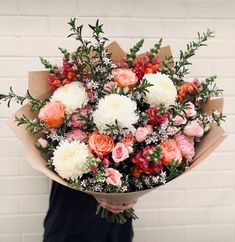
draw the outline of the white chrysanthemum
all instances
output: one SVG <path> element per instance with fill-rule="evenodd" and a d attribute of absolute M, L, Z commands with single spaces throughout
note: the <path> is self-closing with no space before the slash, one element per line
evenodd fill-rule
<path fill-rule="evenodd" d="M 77 82 L 75 80 L 74 82 L 67 84 L 58 88 L 53 94 L 51 98 L 52 100 L 56 101 L 60 101 L 65 105 L 65 109 L 67 113 L 71 113 L 75 111 L 76 109 L 80 108 L 87 103 L 88 99 L 87 98 L 86 92 L 84 87 Z"/>
<path fill-rule="evenodd" d="M 93 114 L 94 122 L 97 126 L 99 130 L 103 131 L 103 130 L 107 129 L 107 125 L 115 125 L 115 121 L 116 119 L 120 128 L 127 128 L 128 130 L 132 130 L 134 129 L 133 124 L 135 124 L 138 120 L 138 116 L 135 111 L 137 109 L 137 105 L 135 101 L 132 101 L 129 97 L 121 95 L 115 94 L 110 94 L 101 99 L 98 104 L 98 107 Z"/>
<path fill-rule="evenodd" d="M 146 93 L 145 101 L 151 105 L 151 106 L 155 106 L 160 104 L 164 104 L 166 106 L 170 106 L 168 105 L 174 104 L 177 96 L 177 90 L 171 79 L 166 75 L 158 72 L 159 73 L 153 74 L 145 74 L 143 78 L 144 78 L 150 83 L 154 85 L 150 87 L 148 87 L 148 91 L 150 91 Z"/>
<path fill-rule="evenodd" d="M 52 162 L 55 167 L 55 169 L 60 176 L 65 179 L 70 180 L 68 179 L 75 180 L 81 176 L 84 172 L 83 168 L 90 154 L 89 150 L 86 144 L 84 143 L 79 143 L 78 141 L 74 141 L 70 142 L 66 140 L 65 141 L 61 141 L 57 148 L 55 149 L 54 154 L 52 158 Z"/>

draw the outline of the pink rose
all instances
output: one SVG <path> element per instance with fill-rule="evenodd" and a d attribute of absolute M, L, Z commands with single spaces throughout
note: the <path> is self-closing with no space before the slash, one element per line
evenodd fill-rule
<path fill-rule="evenodd" d="M 202 137 L 204 133 L 204 130 L 202 126 L 195 120 L 192 121 L 186 125 L 183 131 L 186 135 L 191 136 Z"/>
<path fill-rule="evenodd" d="M 39 138 L 37 142 L 39 144 L 41 144 L 39 145 L 43 148 L 46 148 L 48 145 L 48 141 L 47 140 L 43 138 Z"/>
<path fill-rule="evenodd" d="M 195 109 L 195 105 L 191 102 L 188 102 L 186 103 L 187 107 L 185 110 L 185 112 L 187 117 L 194 117 L 197 113 Z"/>
<path fill-rule="evenodd" d="M 147 137 L 149 133 L 150 135 L 150 130 L 146 127 L 138 127 L 136 131 L 135 135 L 137 142 L 140 142 L 144 141 Z"/>
<path fill-rule="evenodd" d="M 126 147 L 133 146 L 134 142 L 135 142 L 135 138 L 132 132 L 130 132 L 122 139 L 121 143 L 125 144 Z"/>
<path fill-rule="evenodd" d="M 108 167 L 110 164 L 111 163 L 109 159 L 107 158 L 103 158 L 101 161 L 101 162 L 104 167 Z"/>
<path fill-rule="evenodd" d="M 66 136 L 66 139 L 69 141 L 78 140 L 76 141 L 83 142 L 87 137 L 86 133 L 82 131 L 79 129 L 74 129 L 70 131 L 69 131 Z"/>
<path fill-rule="evenodd" d="M 177 126 L 184 124 L 187 122 L 187 119 L 184 117 L 180 115 L 176 115 L 172 120 L 173 120 L 173 124 Z"/>
<path fill-rule="evenodd" d="M 86 105 L 86 106 L 80 109 L 72 114 L 70 119 L 72 127 L 75 128 L 79 128 L 80 130 L 83 126 L 83 121 L 79 118 L 79 114 L 83 116 L 86 116 L 88 112 L 90 112 L 92 109 L 90 105 Z"/>
<path fill-rule="evenodd" d="M 105 170 L 105 176 L 107 177 L 106 179 L 106 183 L 109 184 L 116 186 L 121 186 L 122 183 L 120 177 L 121 179 L 122 175 L 119 171 L 112 168 L 108 168 L 106 169 Z"/>
<path fill-rule="evenodd" d="M 126 147 L 123 143 L 117 143 L 115 147 L 113 148 L 112 152 L 112 156 L 113 160 L 117 163 L 122 161 L 128 158 L 129 157 L 129 153 L 127 148 Z"/>
<path fill-rule="evenodd" d="M 169 126 L 166 131 L 167 131 L 167 134 L 172 136 L 173 135 L 174 135 L 178 132 L 180 128 L 176 127 Z"/>
<path fill-rule="evenodd" d="M 109 82 L 104 85 L 104 91 L 110 92 L 111 89 L 117 87 L 117 86 L 116 82 L 112 81 Z"/>
<path fill-rule="evenodd" d="M 186 136 L 183 132 L 178 132 L 174 137 L 181 152 L 182 156 L 186 158 L 187 160 L 191 162 L 195 154 L 194 141 L 193 137 Z"/>

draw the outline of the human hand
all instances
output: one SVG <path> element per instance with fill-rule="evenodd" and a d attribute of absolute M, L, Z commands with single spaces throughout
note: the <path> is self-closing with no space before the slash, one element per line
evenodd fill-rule
<path fill-rule="evenodd" d="M 102 199 L 98 198 L 100 199 L 96 199 L 100 205 L 113 213 L 118 213 L 123 212 L 128 209 L 130 209 L 136 204 L 137 200 L 134 200 L 128 203 L 121 205 L 115 205 L 111 203 L 106 200 Z"/>

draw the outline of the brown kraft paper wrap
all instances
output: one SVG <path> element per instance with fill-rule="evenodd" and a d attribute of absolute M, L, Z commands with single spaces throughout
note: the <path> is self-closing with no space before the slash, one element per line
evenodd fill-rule
<path fill-rule="evenodd" d="M 37 113 L 31 112 L 29 103 L 19 109 L 7 122 L 10 128 L 24 145 L 26 149 L 26 155 L 29 162 L 32 166 L 34 168 L 41 172 L 51 179 L 63 185 L 67 186 L 69 184 L 54 172 L 50 170 L 46 167 L 46 162 L 40 154 L 40 153 L 34 144 L 40 136 L 40 134 L 36 135 L 25 129 L 25 126 L 17 126 L 15 120 L 15 116 L 21 117 L 23 114 L 27 117 L 31 119 L 37 118 Z M 202 138 L 200 143 L 196 147 L 196 153 L 193 162 L 187 170 L 183 174 L 189 171 L 209 156 L 220 144 L 226 137 L 224 130 L 220 127 L 213 125 L 209 133 Z M 48 80 L 48 71 L 36 71 L 29 73 L 29 91 L 34 98 L 45 99 L 50 97 L 50 88 L 47 82 Z M 136 192 L 122 193 L 106 193 L 83 191 L 97 198 L 101 198 L 118 205 L 132 201 L 157 188 L 156 188 Z M 112 57 L 115 63 L 116 62 L 126 57 L 125 53 L 116 42 L 112 42 L 107 48 L 110 53 L 112 53 Z M 208 114 L 213 110 L 217 110 L 222 113 L 223 107 L 223 98 L 218 98 L 216 99 L 210 100 L 205 104 L 204 109 Z M 167 57 L 171 56 L 171 51 L 169 46 L 160 49 L 159 56 L 160 61 L 164 60 Z M 160 62 L 160 68 L 163 67 Z"/>

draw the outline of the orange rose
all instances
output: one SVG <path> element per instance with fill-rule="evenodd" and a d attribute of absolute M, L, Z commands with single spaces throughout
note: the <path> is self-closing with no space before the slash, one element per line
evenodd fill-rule
<path fill-rule="evenodd" d="M 167 140 L 163 140 L 160 145 L 162 149 L 161 155 L 162 153 L 162 160 L 161 158 L 162 164 L 167 165 L 171 165 L 171 161 L 173 158 L 175 162 L 176 161 L 181 162 L 182 160 L 182 155 L 180 150 L 178 146 L 177 145 L 176 141 L 173 139 L 169 139 Z"/>
<path fill-rule="evenodd" d="M 129 69 L 125 68 L 118 68 L 111 71 L 114 76 L 114 80 L 117 84 L 119 86 L 125 88 L 123 87 L 127 87 L 131 88 L 135 86 L 136 86 L 137 82 L 138 82 L 138 78 L 137 78 L 136 74 Z"/>
<path fill-rule="evenodd" d="M 88 145 L 91 150 L 92 151 L 98 155 L 103 156 L 109 154 L 115 146 L 113 138 L 107 135 L 101 134 L 97 131 L 94 131 L 89 138 L 88 143 Z"/>
<path fill-rule="evenodd" d="M 59 101 L 52 101 L 50 102 L 49 102 L 40 109 L 38 117 L 40 120 L 41 121 L 45 123 L 49 128 L 57 128 L 64 123 L 64 105 Z"/>

